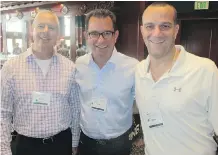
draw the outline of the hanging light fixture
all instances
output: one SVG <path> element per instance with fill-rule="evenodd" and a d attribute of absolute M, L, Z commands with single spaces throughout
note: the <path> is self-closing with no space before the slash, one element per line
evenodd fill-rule
<path fill-rule="evenodd" d="M 62 12 L 65 16 L 67 14 L 69 10 L 67 6 L 63 4 L 61 4 L 61 14 Z"/>
<path fill-rule="evenodd" d="M 23 13 L 20 11 L 16 10 L 16 15 L 18 19 L 22 19 L 23 17 Z"/>

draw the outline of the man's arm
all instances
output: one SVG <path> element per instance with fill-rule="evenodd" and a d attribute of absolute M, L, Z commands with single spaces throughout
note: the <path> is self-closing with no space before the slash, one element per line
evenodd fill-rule
<path fill-rule="evenodd" d="M 10 143 L 12 138 L 11 137 L 12 120 L 13 104 L 14 99 L 13 97 L 14 91 L 13 93 L 12 82 L 12 76 L 9 65 L 5 64 L 2 69 L 1 72 L 1 128 L 0 132 L 1 142 L 1 153 L 4 155 L 10 155 L 12 154 L 11 151 Z"/>
<path fill-rule="evenodd" d="M 75 148 L 78 146 L 80 135 L 80 117 L 81 103 L 79 93 L 79 89 L 80 89 L 78 84 L 75 79 L 75 71 L 74 71 L 72 80 L 70 101 L 71 102 L 73 111 L 72 112 L 73 116 L 72 114 L 72 124 L 71 128 L 72 134 L 72 147 Z"/>
<path fill-rule="evenodd" d="M 213 69 L 213 73 L 210 88 L 211 86 L 210 90 L 209 103 L 209 121 L 211 122 L 214 129 L 215 134 L 218 135 L 218 70 L 215 64 L 213 64 L 212 69 Z"/>

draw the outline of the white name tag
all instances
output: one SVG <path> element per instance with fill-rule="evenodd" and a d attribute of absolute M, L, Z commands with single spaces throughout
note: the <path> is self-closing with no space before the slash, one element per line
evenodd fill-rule
<path fill-rule="evenodd" d="M 163 119 L 161 114 L 160 110 L 153 110 L 155 111 L 149 112 L 147 114 L 147 119 L 148 117 L 147 122 L 147 123 L 149 127 L 150 128 L 162 126 L 164 125 Z"/>
<path fill-rule="evenodd" d="M 51 95 L 50 93 L 35 92 L 32 92 L 32 103 L 36 105 L 40 105 L 49 106 L 50 105 Z"/>
<path fill-rule="evenodd" d="M 92 99 L 91 108 L 94 109 L 105 112 L 106 111 L 107 103 L 107 99 L 105 98 L 94 98 Z"/>

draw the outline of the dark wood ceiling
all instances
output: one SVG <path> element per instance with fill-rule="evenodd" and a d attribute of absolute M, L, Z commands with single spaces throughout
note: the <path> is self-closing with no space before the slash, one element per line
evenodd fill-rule
<path fill-rule="evenodd" d="M 18 9 L 30 7 L 34 7 L 36 6 L 48 4 L 57 3 L 57 0 L 56 2 L 54 1 L 1 1 L 0 4 L 1 11 L 9 10 Z"/>
<path fill-rule="evenodd" d="M 31 1 L 1 1 L 0 7 L 2 8 L 6 7 L 10 7 L 11 6 L 12 7 L 18 5 L 24 5 L 32 3 L 35 3 Z M 41 1 L 36 1 L 39 2 Z"/>

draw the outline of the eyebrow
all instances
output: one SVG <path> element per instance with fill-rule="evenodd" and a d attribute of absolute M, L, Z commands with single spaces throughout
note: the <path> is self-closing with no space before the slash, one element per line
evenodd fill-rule
<path fill-rule="evenodd" d="M 39 23 L 36 25 L 45 25 L 52 26 L 50 25 L 55 26 L 55 24 L 53 24 L 43 23 Z"/>
<path fill-rule="evenodd" d="M 96 32 L 100 33 L 105 32 L 115 32 L 113 30 L 109 30 L 101 31 L 94 30 L 92 31 L 87 31 L 90 32 Z"/>
<path fill-rule="evenodd" d="M 158 24 L 160 25 L 164 24 L 173 25 L 173 23 L 167 22 L 163 22 L 161 23 Z M 147 23 L 142 24 L 144 25 L 155 25 L 155 23 L 149 22 Z"/>

